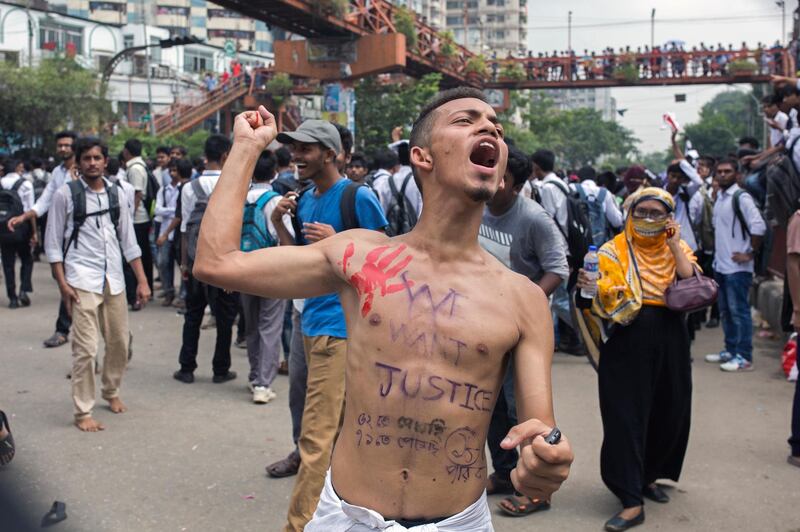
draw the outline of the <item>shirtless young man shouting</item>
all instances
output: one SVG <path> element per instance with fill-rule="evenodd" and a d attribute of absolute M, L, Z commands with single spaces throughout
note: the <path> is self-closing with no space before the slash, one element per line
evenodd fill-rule
<path fill-rule="evenodd" d="M 542 290 L 528 279 L 509 270 L 480 247 L 477 238 L 485 204 L 502 185 L 507 157 L 501 125 L 480 91 L 462 88 L 440 93 L 423 110 L 411 133 L 411 159 L 426 205 L 413 232 L 394 238 L 369 230 L 345 231 L 305 247 L 282 246 L 244 254 L 239 251 L 242 211 L 250 177 L 259 154 L 277 135 L 275 119 L 263 108 L 236 116 L 233 147 L 203 221 L 194 272 L 199 279 L 219 287 L 274 298 L 303 298 L 338 292 L 347 321 L 346 407 L 329 474 L 317 510 L 305 531 L 371 530 L 396 522 L 407 529 L 434 521 L 439 531 L 492 531 L 491 518 L 484 493 L 488 467 L 484 451 L 489 422 L 510 353 L 514 362 L 519 423 L 502 443 L 505 448 L 520 447 L 520 461 L 511 476 L 515 487 L 526 496 L 548 499 L 567 477 L 573 455 L 566 437 L 554 445 L 544 441 L 554 426 L 550 377 L 553 338 L 549 307 Z M 296 208 L 292 197 L 284 198 L 277 208 L 284 212 Z"/>

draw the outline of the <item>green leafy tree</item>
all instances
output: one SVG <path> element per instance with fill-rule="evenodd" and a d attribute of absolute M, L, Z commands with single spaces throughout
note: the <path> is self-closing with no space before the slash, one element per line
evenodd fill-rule
<path fill-rule="evenodd" d="M 379 83 L 375 77 L 363 78 L 356 86 L 356 140 L 360 148 L 369 153 L 385 148 L 391 140 L 391 131 L 398 126 L 404 127 L 406 134 L 410 133 L 410 127 L 424 103 L 438 92 L 441 74 L 429 74 L 418 80 L 410 80 L 404 83 L 388 85 Z"/>
<path fill-rule="evenodd" d="M 198 157 L 203 155 L 205 142 L 210 135 L 209 131 L 201 129 L 190 134 L 182 133 L 178 133 L 156 136 L 151 136 L 144 130 L 126 128 L 121 130 L 115 135 L 109 139 L 109 148 L 111 156 L 116 156 L 122 149 L 126 141 L 131 138 L 137 138 L 142 142 L 143 150 L 143 156 L 146 158 L 155 157 L 157 148 L 162 145 L 171 147 L 178 145 L 185 147 L 190 158 Z"/>
<path fill-rule="evenodd" d="M 95 72 L 80 67 L 74 60 L 66 58 L 45 59 L 37 66 L 32 68 L 0 63 L 0 144 L 6 147 L 14 146 L 41 147 L 51 142 L 53 134 L 61 129 L 70 128 L 86 133 L 102 134 L 113 118 L 110 104 Z"/>
<path fill-rule="evenodd" d="M 595 165 L 609 158 L 627 160 L 637 155 L 635 144 L 636 140 L 631 131 L 612 121 L 604 120 L 600 112 L 592 109 L 558 110 L 550 99 L 528 92 L 512 93 L 511 107 L 500 117 L 508 136 L 514 139 L 519 147 L 529 153 L 540 148 L 549 149 L 557 155 L 559 166 L 566 168 L 576 168 L 588 164 Z"/>
<path fill-rule="evenodd" d="M 752 136 L 761 141 L 764 133 L 764 123 L 761 117 L 758 101 L 764 92 L 764 87 L 756 86 L 750 92 L 730 91 L 720 93 L 702 107 L 699 120 L 686 126 L 682 140 L 690 139 L 694 148 L 700 153 L 718 156 L 723 156 L 736 150 L 737 140 L 744 136 Z"/>

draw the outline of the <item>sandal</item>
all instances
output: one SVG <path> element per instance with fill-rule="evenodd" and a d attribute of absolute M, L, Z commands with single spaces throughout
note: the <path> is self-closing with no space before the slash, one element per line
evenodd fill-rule
<path fill-rule="evenodd" d="M 514 517 L 520 517 L 528 515 L 535 512 L 549 510 L 550 508 L 550 502 L 545 500 L 533 499 L 523 496 L 526 502 L 521 502 L 517 496 L 506 497 L 501 503 L 496 504 L 500 510 L 504 512 L 506 515 Z M 502 502 L 508 502 L 514 507 L 514 510 L 509 509 L 502 504 Z"/>
<path fill-rule="evenodd" d="M 301 460 L 299 453 L 296 449 L 284 459 L 266 467 L 266 471 L 269 476 L 273 478 L 283 478 L 295 475 L 298 472 Z"/>
<path fill-rule="evenodd" d="M 55 332 L 51 337 L 47 339 L 43 342 L 45 347 L 50 348 L 58 347 L 67 343 L 68 339 L 67 336 L 59 332 Z"/>
<path fill-rule="evenodd" d="M 502 478 L 496 473 L 492 473 L 488 478 L 486 490 L 487 495 L 500 494 L 512 494 L 516 491 L 510 479 Z"/>
<path fill-rule="evenodd" d="M 51 526 L 67 519 L 66 508 L 66 504 L 60 501 L 55 501 L 52 506 L 49 512 L 42 517 L 41 528 Z"/>
<path fill-rule="evenodd" d="M 5 428 L 7 434 L 4 438 L 0 439 L 0 466 L 10 463 L 14 457 L 15 453 L 15 446 L 14 441 L 8 422 L 6 414 L 2 411 L 0 411 L 0 427 Z"/>

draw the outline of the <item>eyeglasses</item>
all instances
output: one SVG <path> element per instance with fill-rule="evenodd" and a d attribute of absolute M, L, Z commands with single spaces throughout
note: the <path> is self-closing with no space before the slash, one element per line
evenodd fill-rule
<path fill-rule="evenodd" d="M 661 221 L 666 219 L 670 215 L 664 211 L 658 210 L 650 210 L 642 208 L 636 208 L 632 214 L 635 219 L 650 219 L 656 221 Z"/>

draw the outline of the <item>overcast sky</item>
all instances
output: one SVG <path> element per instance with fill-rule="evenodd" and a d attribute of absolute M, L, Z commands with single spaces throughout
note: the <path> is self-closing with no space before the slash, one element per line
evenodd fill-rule
<path fill-rule="evenodd" d="M 655 44 L 674 39 L 685 41 L 688 48 L 701 43 L 734 43 L 737 48 L 743 40 L 749 43 L 774 43 L 781 36 L 781 9 L 771 0 L 562 0 L 558 3 L 541 0 L 528 0 L 528 46 L 535 51 L 566 50 L 568 45 L 567 12 L 572 11 L 572 48 L 581 53 L 584 49 L 599 51 L 608 46 L 618 48 L 628 45 L 634 48 L 650 44 L 650 11 L 655 8 Z M 661 128 L 661 115 L 666 111 L 675 112 L 680 124 L 697 121 L 699 109 L 716 94 L 725 90 L 747 90 L 749 85 L 726 86 L 693 85 L 681 86 L 612 89 L 612 96 L 616 97 L 618 109 L 629 109 L 618 121 L 633 131 L 640 140 L 640 149 L 644 152 L 666 149 L 669 142 L 669 133 Z M 791 32 L 794 0 L 786 0 L 786 30 Z M 676 92 L 688 95 L 686 103 L 674 103 Z"/>

